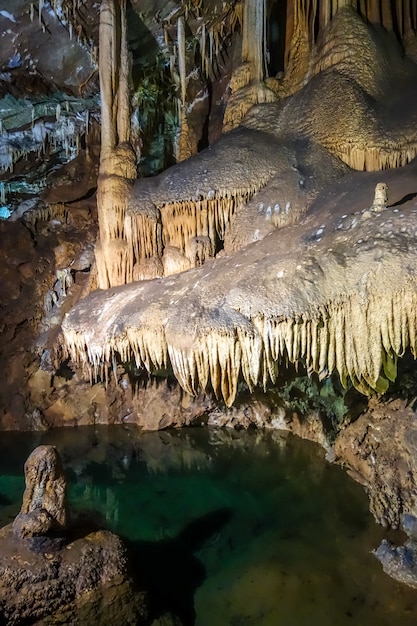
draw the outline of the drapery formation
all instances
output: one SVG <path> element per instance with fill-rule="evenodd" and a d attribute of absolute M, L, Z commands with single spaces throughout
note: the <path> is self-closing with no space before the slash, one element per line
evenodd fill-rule
<path fill-rule="evenodd" d="M 103 374 L 119 354 L 122 361 L 132 361 L 152 372 L 170 364 L 180 384 L 191 394 L 211 387 L 228 405 L 233 404 L 241 379 L 252 389 L 257 383 L 266 386 L 286 362 L 300 363 L 323 379 L 336 372 L 344 385 L 350 380 L 361 392 L 384 391 L 396 374 L 396 361 L 408 348 L 415 356 L 417 336 L 417 285 L 415 205 L 407 200 L 400 208 L 374 206 L 372 200 L 377 174 L 354 173 L 316 199 L 308 220 L 284 230 L 276 230 L 265 239 L 203 267 L 158 281 L 136 283 L 108 291 L 93 293 L 68 315 L 63 326 L 67 351 L 73 360 L 85 365 L 92 375 Z M 406 198 L 414 187 L 417 161 L 410 166 L 384 173 L 393 198 Z M 337 188 L 339 200 L 335 202 L 334 192 Z M 367 199 L 367 207 L 357 210 Z"/>

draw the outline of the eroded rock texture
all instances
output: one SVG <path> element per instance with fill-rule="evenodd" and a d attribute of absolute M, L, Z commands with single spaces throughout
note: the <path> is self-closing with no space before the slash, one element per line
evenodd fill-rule
<path fill-rule="evenodd" d="M 36 448 L 30 455 L 25 464 L 25 477 L 26 485 L 21 510 L 13 523 L 13 531 L 18 538 L 47 535 L 51 532 L 62 533 L 67 529 L 68 521 L 68 515 L 66 497 L 66 482 L 60 458 L 55 447 L 43 445 Z"/>
<path fill-rule="evenodd" d="M 119 538 L 107 531 L 92 532 L 83 537 L 74 540 L 58 551 L 35 552 L 24 542 L 15 537 L 10 525 L 0 530 L 0 610 L 7 625 L 31 624 L 43 620 L 42 623 L 113 625 L 119 623 L 140 623 L 147 612 L 143 594 L 134 594 L 126 574 L 127 561 L 125 548 Z"/>
<path fill-rule="evenodd" d="M 389 403 L 384 403 L 372 400 L 368 411 L 352 424 L 342 431 L 336 441 L 335 448 L 336 459 L 348 466 L 353 477 L 365 486 L 370 498 L 370 508 L 377 521 L 386 526 L 396 528 L 400 527 L 403 514 L 410 514 L 416 517 L 417 451 L 417 423 L 415 411 L 405 405 L 404 400 L 396 400 Z"/>
<path fill-rule="evenodd" d="M 117 623 L 140 624 L 147 613 L 145 592 L 136 592 L 128 575 L 128 562 L 126 548 L 120 539 L 110 532 L 99 530 L 89 531 L 77 526 L 69 527 L 66 499 L 66 481 L 58 452 L 54 446 L 42 445 L 35 449 L 25 463 L 25 474 L 26 484 L 21 511 L 13 522 L 0 530 L 0 616 L 6 625 L 41 623 L 82 624 L 98 623 L 104 626 Z"/>

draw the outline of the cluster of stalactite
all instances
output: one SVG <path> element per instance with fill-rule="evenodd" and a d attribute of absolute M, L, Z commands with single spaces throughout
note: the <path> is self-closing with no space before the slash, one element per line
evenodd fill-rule
<path fill-rule="evenodd" d="M 88 21 L 88 13 L 89 9 L 82 0 L 52 0 L 48 2 L 52 7 L 54 13 L 68 31 L 70 39 L 74 37 L 79 44 L 84 46 L 88 51 L 90 55 L 90 59 L 93 69 L 93 73 L 97 69 L 98 53 L 98 48 L 91 36 L 91 31 L 87 35 L 86 28 L 86 24 Z M 32 22 L 36 18 L 45 31 L 46 27 L 43 18 L 43 12 L 46 3 L 45 0 L 38 0 L 38 3 L 30 3 L 30 15 Z"/>
<path fill-rule="evenodd" d="M 377 171 L 382 169 L 402 167 L 411 161 L 417 154 L 417 142 L 413 142 L 406 146 L 398 145 L 397 149 L 391 146 L 384 150 L 378 147 L 358 147 L 346 144 L 339 144 L 337 152 L 338 156 L 351 167 L 356 170 Z"/>
<path fill-rule="evenodd" d="M 30 126 L 26 128 L 12 128 L 10 120 L 3 124 L 0 119 L 0 173 L 6 171 L 13 172 L 15 163 L 22 158 L 26 158 L 31 153 L 36 151 L 40 158 L 49 152 L 65 151 L 66 159 L 78 155 L 83 138 L 88 139 L 89 113 L 88 108 L 82 116 L 70 110 L 69 103 L 63 103 L 61 108 L 61 104 L 48 106 L 38 106 L 35 118 L 35 106 L 32 107 L 32 120 Z M 48 113 L 55 115 L 55 122 L 48 118 Z"/>
<path fill-rule="evenodd" d="M 104 0 L 101 7 L 100 46 L 100 74 L 102 101 L 102 151 L 98 193 L 100 240 L 96 249 L 99 284 L 103 288 L 185 270 L 200 264 L 216 251 L 218 241 L 224 239 L 225 230 L 238 206 L 248 201 L 267 181 L 268 177 L 253 188 L 212 190 L 209 195 L 202 194 L 197 198 L 178 195 L 178 189 L 172 187 L 172 201 L 168 192 L 163 203 L 147 202 L 145 195 L 133 206 L 130 198 L 136 173 L 134 152 L 128 146 L 130 136 L 129 113 L 127 47 L 124 2 L 119 5 L 112 0 Z M 337 22 L 336 15 L 341 15 L 343 8 L 352 7 L 351 0 L 319 3 L 315 1 L 288 2 L 287 35 L 291 50 L 288 60 L 288 80 L 295 91 L 304 80 L 308 69 L 311 78 L 337 63 L 344 63 L 348 45 L 322 47 L 313 59 L 312 50 L 325 29 Z M 373 130 L 359 139 L 349 126 L 343 136 L 328 129 L 327 110 L 318 107 L 317 119 L 312 118 L 317 114 L 309 108 L 304 116 L 302 97 L 294 107 L 293 131 L 304 131 L 350 166 L 360 170 L 373 170 L 404 165 L 417 154 L 417 144 L 413 141 L 393 143 L 389 138 L 368 142 Z M 224 129 L 229 130 L 237 125 L 251 105 L 276 99 L 277 95 L 262 84 L 265 73 L 265 50 L 264 45 L 266 2 L 246 0 L 242 12 L 242 64 L 231 78 L 232 95 L 225 113 Z M 176 14 L 176 49 L 179 76 L 181 119 L 178 160 L 191 156 L 187 118 L 186 22 L 187 11 Z M 352 96 L 352 104 L 360 103 L 351 116 L 367 115 L 367 101 L 360 90 L 373 96 L 372 75 L 368 91 L 360 82 Z M 376 14 L 374 4 L 363 2 L 359 8 L 369 19 Z M 411 10 L 405 12 L 401 24 L 413 25 L 414 16 Z M 346 24 L 350 29 L 351 23 L 339 19 L 339 30 Z M 360 34 L 361 51 L 368 42 Z M 332 41 L 337 41 L 338 30 L 335 26 Z M 289 130 L 284 111 L 284 131 Z M 346 62 L 346 76 L 352 67 Z M 356 35 L 354 23 L 351 37 Z M 362 81 L 368 83 L 368 74 Z M 358 20 L 355 6 L 354 18 Z"/>
<path fill-rule="evenodd" d="M 156 313 L 154 317 L 150 316 L 145 326 L 129 327 L 117 336 L 107 338 L 104 346 L 92 343 L 88 335 L 64 326 L 66 350 L 73 360 L 84 365 L 92 377 L 103 376 L 118 352 L 122 361 L 135 361 L 137 367 L 144 368 L 151 372 L 171 365 L 176 378 L 188 393 L 195 395 L 202 389 L 211 389 L 230 406 L 236 397 L 239 382 L 242 378 L 251 390 L 259 384 L 266 387 L 269 381 L 275 381 L 280 363 L 303 362 L 310 373 L 315 372 L 323 379 L 336 372 L 345 386 L 349 380 L 362 392 L 367 394 L 374 390 L 385 391 L 389 380 L 395 380 L 397 356 L 402 356 L 408 347 L 415 356 L 417 337 L 417 295 L 412 291 L 403 289 L 382 299 L 370 297 L 365 304 L 359 296 L 352 296 L 340 302 L 333 302 L 307 314 L 282 319 L 259 314 L 248 320 L 234 311 L 228 315 L 223 310 L 221 326 L 213 313 L 212 325 L 205 317 L 205 325 L 197 329 L 197 335 L 188 343 L 181 335 L 165 328 L 164 315 Z"/>
<path fill-rule="evenodd" d="M 366 22 L 382 25 L 387 31 L 393 31 L 403 40 L 411 34 L 417 32 L 417 4 L 412 0 L 396 0 L 392 2 L 385 0 L 295 0 L 287 3 L 287 17 L 286 21 L 284 66 L 285 70 L 284 84 L 280 88 L 281 95 L 290 95 L 301 87 L 309 70 L 309 62 L 312 51 L 322 36 L 328 25 L 339 11 L 346 7 L 353 7 Z"/>
<path fill-rule="evenodd" d="M 417 32 L 417 4 L 412 0 L 397 0 L 393 2 L 385 0 L 294 0 L 287 3 L 286 47 L 285 60 L 287 66 L 291 56 L 292 39 L 298 25 L 302 26 L 307 40 L 311 46 L 315 44 L 323 31 L 339 10 L 345 7 L 353 7 L 368 22 L 374 24 L 380 24 L 387 30 L 394 30 L 403 39 L 410 31 Z"/>
<path fill-rule="evenodd" d="M 263 179 L 261 175 L 256 183 L 243 188 L 213 190 L 206 197 L 166 203 L 156 206 L 151 202 L 139 201 L 139 206 L 121 207 L 113 203 L 110 239 L 120 241 L 120 254 L 117 262 L 114 256 L 112 260 L 117 266 L 116 272 L 119 277 L 123 276 L 127 284 L 135 280 L 177 273 L 201 265 L 215 255 L 217 242 L 224 240 L 226 231 L 234 214 L 240 205 L 248 202 L 268 181 L 268 173 Z"/>
<path fill-rule="evenodd" d="M 24 221 L 34 229 L 39 221 L 44 221 L 46 222 L 55 219 L 65 223 L 67 222 L 69 213 L 68 208 L 64 203 L 52 203 L 39 206 L 35 210 L 26 212 L 24 216 Z"/>

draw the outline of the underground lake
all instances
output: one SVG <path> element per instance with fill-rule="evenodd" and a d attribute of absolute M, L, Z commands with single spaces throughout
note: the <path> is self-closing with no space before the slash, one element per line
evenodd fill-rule
<path fill-rule="evenodd" d="M 30 452 L 40 444 L 53 444 L 59 452 L 69 484 L 68 493 L 71 514 L 83 516 L 127 539 L 142 579 L 156 589 L 160 610 L 149 623 L 157 625 L 179 624 L 201 626 L 345 626 L 386 626 L 415 624 L 417 616 L 417 592 L 388 578 L 372 552 L 388 533 L 372 519 L 364 489 L 352 480 L 343 469 L 326 461 L 322 447 L 280 431 L 241 431 L 200 427 L 145 433 L 128 425 L 67 428 L 35 433 L 2 433 L 0 444 L 0 521 L 2 526 L 9 523 L 19 510 L 24 489 L 23 465 Z"/>

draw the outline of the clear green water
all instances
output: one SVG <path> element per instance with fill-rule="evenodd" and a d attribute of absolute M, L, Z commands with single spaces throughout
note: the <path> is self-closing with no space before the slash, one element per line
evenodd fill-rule
<path fill-rule="evenodd" d="M 368 512 L 366 494 L 338 467 L 327 463 L 320 447 L 293 437 L 274 433 L 222 431 L 202 428 L 143 434 L 132 428 L 116 427 L 61 429 L 40 434 L 3 433 L 0 442 L 0 523 L 9 523 L 19 509 L 24 486 L 22 471 L 24 461 L 35 446 L 49 442 L 58 448 L 70 483 L 69 494 L 72 511 L 93 511 L 96 520 L 133 541 L 137 567 L 157 588 L 172 614 L 180 615 L 185 625 L 206 626 L 398 626 L 416 625 L 417 616 L 417 593 L 388 578 L 371 552 L 385 535 Z M 154 624 L 173 623 L 162 619 Z"/>

